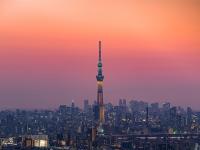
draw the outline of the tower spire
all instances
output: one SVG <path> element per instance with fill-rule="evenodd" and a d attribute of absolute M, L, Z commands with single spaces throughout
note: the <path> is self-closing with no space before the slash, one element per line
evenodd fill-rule
<path fill-rule="evenodd" d="M 99 41 L 99 62 L 101 62 L 101 41 Z"/>
<path fill-rule="evenodd" d="M 98 68 L 98 73 L 96 77 L 98 81 L 103 81 L 104 77 L 102 73 L 103 72 L 102 69 L 102 64 L 101 51 L 101 41 L 99 41 L 99 53 L 98 66 L 97 64 Z"/>

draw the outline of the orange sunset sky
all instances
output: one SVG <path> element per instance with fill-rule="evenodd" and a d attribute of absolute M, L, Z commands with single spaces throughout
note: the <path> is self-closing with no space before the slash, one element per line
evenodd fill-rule
<path fill-rule="evenodd" d="M 149 102 L 163 102 L 168 101 L 175 105 L 190 106 L 200 111 L 200 1 L 196 0 L 99 0 L 0 0 L 0 108 L 55 108 L 61 104 L 70 104 L 73 99 L 77 105 L 82 105 L 84 99 L 89 99 L 91 103 L 96 99 L 96 80 L 95 76 L 97 73 L 98 41 L 102 40 L 103 69 L 105 77 L 104 88 L 104 101 L 109 102 L 118 103 L 119 98 L 143 100 Z"/>

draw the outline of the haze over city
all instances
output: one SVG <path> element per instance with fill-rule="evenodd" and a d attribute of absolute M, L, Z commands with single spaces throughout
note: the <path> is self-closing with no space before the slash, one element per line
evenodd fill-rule
<path fill-rule="evenodd" d="M 105 103 L 109 102 L 118 103 L 120 98 L 143 100 L 149 102 L 163 102 L 167 101 L 173 104 L 185 107 L 190 106 L 195 110 L 199 110 L 200 100 L 200 25 L 200 2 L 194 0 L 178 1 L 180 0 L 168 1 L 143 1 L 133 2 L 132 0 L 122 1 L 108 1 L 70 0 L 66 1 L 62 0 L 0 0 L 0 109 L 5 108 L 54 108 L 62 104 L 70 104 L 73 99 L 77 105 L 82 105 L 83 99 L 89 99 L 92 103 L 96 98 L 96 82 L 98 51 L 97 42 L 102 39 L 103 68 L 103 72 L 105 76 L 104 83 L 104 99 Z"/>

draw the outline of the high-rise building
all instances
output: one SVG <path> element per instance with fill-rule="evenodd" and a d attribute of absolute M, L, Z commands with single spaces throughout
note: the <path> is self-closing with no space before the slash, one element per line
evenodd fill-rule
<path fill-rule="evenodd" d="M 125 107 L 126 107 L 126 99 L 123 99 L 122 105 Z"/>
<path fill-rule="evenodd" d="M 74 100 L 72 100 L 71 107 L 74 108 L 75 106 Z"/>
<path fill-rule="evenodd" d="M 75 110 L 75 105 L 74 100 L 72 100 L 71 107 L 71 113 L 73 114 Z"/>
<path fill-rule="evenodd" d="M 99 41 L 99 52 L 98 67 L 98 73 L 96 77 L 97 81 L 97 104 L 99 113 L 98 114 L 99 117 L 98 120 L 100 123 L 103 123 L 105 119 L 104 118 L 104 109 L 103 94 L 103 81 L 104 77 L 102 71 L 102 66 L 101 51 L 101 41 Z"/>
<path fill-rule="evenodd" d="M 170 108 L 170 104 L 171 103 L 167 102 L 163 104 L 163 111 L 168 111 Z"/>
<path fill-rule="evenodd" d="M 177 107 L 173 107 L 171 108 L 170 109 L 170 121 L 169 119 L 171 127 L 176 128 L 177 126 Z"/>
<path fill-rule="evenodd" d="M 121 98 L 119 101 L 119 106 L 122 106 L 123 104 L 123 102 Z"/>
<path fill-rule="evenodd" d="M 86 100 L 84 100 L 84 111 L 87 112 L 89 108 L 89 102 L 86 98 Z"/>
<path fill-rule="evenodd" d="M 187 107 L 187 123 L 188 127 L 191 127 L 192 123 L 192 113 L 193 113 L 191 108 L 189 107 Z"/>
<path fill-rule="evenodd" d="M 146 127 L 150 126 L 149 125 L 149 109 L 147 105 L 146 110 Z"/>

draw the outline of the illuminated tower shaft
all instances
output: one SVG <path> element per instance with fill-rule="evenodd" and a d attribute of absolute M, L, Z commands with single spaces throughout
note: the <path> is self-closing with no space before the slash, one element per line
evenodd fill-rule
<path fill-rule="evenodd" d="M 97 92 L 97 98 L 98 112 L 99 110 L 98 114 L 99 116 L 98 121 L 102 123 L 104 122 L 104 109 L 103 94 L 103 81 L 104 77 L 102 73 L 102 68 L 101 53 L 101 41 L 99 41 L 99 53 L 98 68 L 98 75 L 96 76 L 98 89 Z"/>

